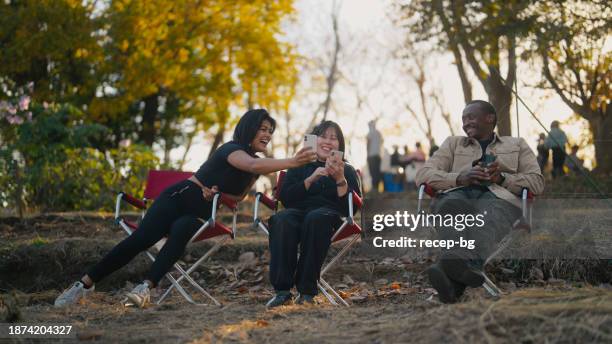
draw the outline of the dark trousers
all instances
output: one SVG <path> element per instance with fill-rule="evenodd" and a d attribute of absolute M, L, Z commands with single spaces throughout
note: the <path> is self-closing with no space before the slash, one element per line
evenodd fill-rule
<path fill-rule="evenodd" d="M 485 187 L 464 187 L 438 196 L 434 205 L 434 212 L 441 215 L 450 214 L 457 219 L 457 215 L 465 215 L 469 214 L 478 215 L 482 213 L 484 224 L 481 228 L 475 225 L 458 230 L 457 226 L 437 226 L 439 239 L 459 241 L 461 236 L 464 240 L 474 240 L 475 247 L 471 250 L 466 248 L 462 248 L 457 244 L 451 250 L 443 249 L 441 260 L 451 252 L 454 259 L 458 256 L 471 261 L 479 267 L 495 250 L 498 244 L 510 231 L 514 223 L 521 215 L 520 209 L 507 201 L 498 198 Z"/>
<path fill-rule="evenodd" d="M 381 180 L 382 180 L 381 167 L 381 157 L 379 156 L 369 156 L 368 158 L 367 156 L 367 161 L 369 169 L 369 171 L 372 181 L 372 190 L 375 192 L 379 191 L 378 190 L 378 186 Z"/>
<path fill-rule="evenodd" d="M 317 208 L 312 210 L 286 209 L 270 218 L 270 229 L 269 244 L 271 256 L 270 265 L 270 281 L 276 291 L 288 291 L 295 285 L 299 293 L 309 295 L 314 295 L 318 294 L 317 282 L 320 276 L 320 272 L 330 246 L 333 233 L 341 224 L 342 220 L 338 212 L 328 208 Z M 298 256 L 298 245 L 299 247 L 299 259 Z"/>
<path fill-rule="evenodd" d="M 559 147 L 555 147 L 553 148 L 552 149 L 553 167 L 552 176 L 555 177 L 562 176 L 564 175 L 563 166 L 565 161 L 566 155 L 566 153 L 564 149 Z"/>
<path fill-rule="evenodd" d="M 200 187 L 189 181 L 182 181 L 166 189 L 154 202 L 142 220 L 136 231 L 118 244 L 98 263 L 89 269 L 87 273 L 94 282 L 98 282 L 108 275 L 126 265 L 139 253 L 148 249 L 164 237 L 168 237 L 165 244 L 157 256 L 145 278 L 157 285 L 163 277 L 183 254 L 186 246 L 190 239 L 210 216 L 212 211 L 212 203 L 205 200 Z"/>
<path fill-rule="evenodd" d="M 544 173 L 545 168 L 547 163 L 548 163 L 549 154 L 548 150 L 544 151 L 538 153 L 537 159 L 541 172 Z"/>

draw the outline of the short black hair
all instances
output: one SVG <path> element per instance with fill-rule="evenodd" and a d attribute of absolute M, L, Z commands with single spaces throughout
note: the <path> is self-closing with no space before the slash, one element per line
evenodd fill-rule
<path fill-rule="evenodd" d="M 245 147 L 249 147 L 255 137 L 263 122 L 264 121 L 269 121 L 274 132 L 276 126 L 276 122 L 265 109 L 253 109 L 247 111 L 240 119 L 234 130 L 233 137 L 233 141 Z"/>
<path fill-rule="evenodd" d="M 325 120 L 321 122 L 321 123 L 314 127 L 311 133 L 313 135 L 321 136 L 323 134 L 328 130 L 326 129 L 332 128 L 336 131 L 336 135 L 339 142 L 339 151 L 345 152 L 345 142 L 344 138 L 343 133 L 340 127 L 337 123 L 330 120 Z"/>
<path fill-rule="evenodd" d="M 466 104 L 466 108 L 469 105 L 473 105 L 473 104 L 477 105 L 487 114 L 493 114 L 495 119 L 494 122 L 494 126 L 496 125 L 497 121 L 497 115 L 496 110 L 494 106 L 488 102 L 483 100 L 472 100 Z"/>

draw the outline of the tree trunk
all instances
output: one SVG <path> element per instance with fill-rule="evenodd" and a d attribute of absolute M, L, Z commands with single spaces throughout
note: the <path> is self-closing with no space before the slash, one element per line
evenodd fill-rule
<path fill-rule="evenodd" d="M 23 196 L 23 191 L 24 185 L 23 180 L 21 176 L 21 169 L 18 162 L 15 162 L 16 167 L 15 168 L 15 178 L 17 182 L 17 186 L 15 192 L 15 197 L 16 205 L 18 212 L 19 219 L 23 221 L 24 217 L 25 206 Z"/>
<path fill-rule="evenodd" d="M 225 130 L 225 124 L 223 123 L 219 123 L 219 127 L 215 136 L 209 152 L 208 158 L 210 158 L 214 152 L 218 147 L 221 143 L 223 139 Z"/>
<path fill-rule="evenodd" d="M 463 61 L 459 48 L 457 44 L 453 43 L 451 46 L 451 50 L 455 59 L 455 63 L 461 82 L 465 103 L 467 103 L 473 99 L 472 92 L 472 86 L 470 81 L 468 77 L 464 66 Z"/>
<path fill-rule="evenodd" d="M 180 160 L 179 159 L 178 170 L 182 170 L 186 161 L 186 158 L 192 146 L 194 136 L 195 137 L 196 132 L 198 131 L 194 129 L 194 131 L 188 134 L 187 135 L 187 142 L 185 145 L 185 150 Z"/>
<path fill-rule="evenodd" d="M 143 113 L 142 126 L 140 134 L 140 140 L 148 146 L 152 147 L 155 139 L 155 122 L 157 118 L 158 108 L 159 105 L 158 100 L 158 93 L 146 97 L 144 100 L 145 105 Z"/>
<path fill-rule="evenodd" d="M 511 89 L 505 86 L 501 81 L 497 75 L 491 75 L 486 82 L 490 85 L 486 89 L 490 101 L 497 111 L 497 124 L 498 134 L 501 136 L 511 136 L 511 129 L 510 112 L 512 97 Z"/>
<path fill-rule="evenodd" d="M 596 167 L 594 172 L 608 174 L 612 173 L 612 118 L 610 108 L 608 106 L 608 114 L 597 116 L 594 120 L 588 121 L 593 135 L 595 150 Z"/>
<path fill-rule="evenodd" d="M 339 35 L 338 20 L 338 13 L 334 10 L 332 14 L 332 24 L 334 36 L 334 49 L 332 59 L 332 64 L 330 68 L 329 73 L 326 78 L 327 86 L 326 98 L 323 104 L 323 120 L 326 120 L 331 105 L 332 99 L 332 94 L 337 80 L 338 66 L 339 54 L 341 50 L 341 44 Z"/>

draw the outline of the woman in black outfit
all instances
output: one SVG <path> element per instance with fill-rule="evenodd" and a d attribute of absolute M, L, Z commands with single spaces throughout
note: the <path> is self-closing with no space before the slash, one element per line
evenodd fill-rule
<path fill-rule="evenodd" d="M 117 245 L 97 264 L 90 268 L 84 276 L 70 288 L 64 291 L 55 301 L 56 307 L 74 304 L 93 290 L 96 282 L 127 264 L 139 253 L 146 250 L 167 235 L 168 239 L 153 263 L 142 284 L 135 287 L 126 297 L 141 308 L 150 300 L 150 288 L 155 287 L 183 253 L 188 242 L 212 212 L 212 199 L 217 191 L 225 193 L 234 200 L 242 200 L 259 175 L 299 166 L 316 159 L 316 154 L 310 149 L 303 149 L 292 158 L 282 159 L 258 158 L 256 153 L 265 151 L 275 128 L 275 121 L 263 108 L 249 111 L 242 116 L 234 131 L 233 140 L 220 146 L 192 177 L 167 188 L 153 203 L 135 232 Z"/>
<path fill-rule="evenodd" d="M 348 216 L 348 196 L 351 191 L 359 193 L 358 179 L 354 168 L 343 161 L 334 163 L 328 158 L 332 150 L 345 151 L 345 144 L 342 131 L 336 122 L 324 121 L 312 130 L 312 134 L 317 135 L 317 160 L 303 166 L 289 169 L 281 187 L 279 198 L 286 209 L 281 211 L 270 218 L 270 232 L 269 243 L 271 256 L 270 267 L 270 280 L 277 294 L 266 305 L 271 308 L 290 302 L 292 297 L 290 289 L 295 285 L 299 294 L 295 301 L 297 304 L 314 303 L 313 297 L 318 293 L 317 282 L 335 230 L 341 225 L 343 216 Z"/>

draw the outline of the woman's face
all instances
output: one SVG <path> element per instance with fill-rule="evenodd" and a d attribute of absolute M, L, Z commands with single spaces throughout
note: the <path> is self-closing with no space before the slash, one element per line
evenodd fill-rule
<path fill-rule="evenodd" d="M 255 152 L 265 152 L 268 144 L 271 140 L 274 129 L 272 125 L 268 120 L 263 120 L 259 128 L 255 137 L 251 143 L 251 149 Z"/>
<path fill-rule="evenodd" d="M 330 127 L 318 137 L 317 142 L 317 154 L 318 160 L 322 161 L 326 161 L 326 160 L 330 155 L 332 150 L 339 150 L 340 143 L 337 136 L 336 130 L 332 127 Z"/>

